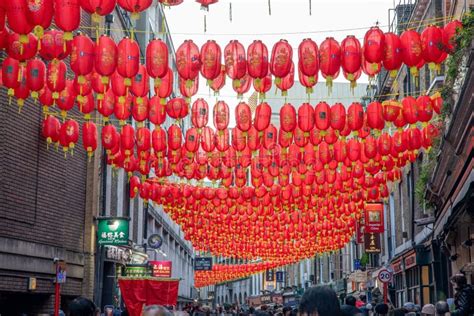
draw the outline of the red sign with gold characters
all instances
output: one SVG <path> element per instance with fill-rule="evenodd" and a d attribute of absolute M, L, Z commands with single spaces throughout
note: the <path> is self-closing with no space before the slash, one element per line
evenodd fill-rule
<path fill-rule="evenodd" d="M 152 270 L 152 275 L 153 277 L 166 278 L 171 278 L 172 270 L 172 261 L 149 261 L 150 266 L 151 264 Z"/>
<path fill-rule="evenodd" d="M 365 233 L 384 233 L 384 208 L 383 203 L 367 203 L 365 207 Z"/>
<path fill-rule="evenodd" d="M 359 244 L 363 244 L 364 242 L 365 224 L 360 221 L 359 220 L 356 224 L 356 242 Z"/>

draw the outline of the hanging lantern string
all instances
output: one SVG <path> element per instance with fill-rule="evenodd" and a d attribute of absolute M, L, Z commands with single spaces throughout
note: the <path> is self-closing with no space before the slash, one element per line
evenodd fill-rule
<path fill-rule="evenodd" d="M 289 35 L 299 35 L 310 34 L 327 33 L 342 32 L 360 30 L 367 30 L 372 26 L 367 26 L 363 27 L 359 27 L 339 29 L 306 31 L 296 32 L 263 33 L 256 34 L 254 33 L 206 33 L 205 35 L 214 36 L 266 36 Z M 408 25 L 415 24 L 418 22 L 420 22 L 419 26 L 427 26 L 439 22 L 443 22 L 445 19 L 445 17 L 437 17 L 437 18 L 421 20 L 398 24 L 398 26 Z M 129 32 L 129 29 L 118 28 L 114 28 L 98 27 L 98 29 L 105 32 L 107 30 L 119 32 Z M 173 32 L 173 35 L 203 35 L 205 34 L 199 33 L 195 33 L 191 32 L 187 33 L 183 32 Z M 134 28 L 132 32 L 136 33 L 147 34 L 152 32 L 148 31 Z M 97 28 L 94 26 L 80 26 L 79 29 L 90 29 L 94 30 Z M 380 28 L 387 27 L 390 25 L 379 25 Z M 450 18 L 455 18 L 455 16 L 450 16 Z M 232 13 L 230 16 L 232 22 Z"/>
<path fill-rule="evenodd" d="M 309 0 L 309 14 L 311 17 L 312 13 L 312 0 Z"/>
<path fill-rule="evenodd" d="M 268 6 L 269 14 L 271 17 L 271 0 L 268 0 Z"/>

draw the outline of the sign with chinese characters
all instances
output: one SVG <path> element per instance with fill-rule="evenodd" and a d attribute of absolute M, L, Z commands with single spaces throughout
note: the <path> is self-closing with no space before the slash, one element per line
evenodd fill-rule
<path fill-rule="evenodd" d="M 194 270 L 197 271 L 208 271 L 212 270 L 212 257 L 196 257 L 194 261 Z"/>
<path fill-rule="evenodd" d="M 281 283 L 285 282 L 284 281 L 284 271 L 277 271 L 276 274 L 276 282 Z"/>
<path fill-rule="evenodd" d="M 125 276 L 128 277 L 146 277 L 151 275 L 150 271 L 150 267 L 148 265 L 144 264 L 145 265 L 127 265 L 125 269 Z"/>
<path fill-rule="evenodd" d="M 152 271 L 152 275 L 153 277 L 166 278 L 171 278 L 172 272 L 172 261 L 149 261 Z"/>
<path fill-rule="evenodd" d="M 266 281 L 269 282 L 274 282 L 275 280 L 275 275 L 274 270 L 270 269 L 271 270 L 266 270 Z"/>
<path fill-rule="evenodd" d="M 384 208 L 383 203 L 367 203 L 365 207 L 365 233 L 384 233 L 384 215 L 383 217 Z"/>
<path fill-rule="evenodd" d="M 356 240 L 357 244 L 363 244 L 364 242 L 364 238 L 365 228 L 364 223 L 360 222 L 362 221 L 357 221 L 359 222 L 356 222 Z"/>
<path fill-rule="evenodd" d="M 119 218 L 111 218 L 107 219 L 99 219 L 98 226 L 98 241 L 99 245 L 128 245 L 129 233 L 129 223 L 127 219 Z"/>
<path fill-rule="evenodd" d="M 381 253 L 380 235 L 375 233 L 367 233 L 369 234 L 365 234 L 364 239 L 365 243 L 365 252 L 368 253 Z"/>
<path fill-rule="evenodd" d="M 105 246 L 105 248 L 106 260 L 120 263 L 125 264 L 129 263 L 131 262 L 132 254 L 132 250 L 127 248 L 112 246 Z"/>

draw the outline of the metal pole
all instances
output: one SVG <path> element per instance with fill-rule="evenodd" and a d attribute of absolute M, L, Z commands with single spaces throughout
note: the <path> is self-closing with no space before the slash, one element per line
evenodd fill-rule
<path fill-rule="evenodd" d="M 60 284 L 58 281 L 58 263 L 56 263 L 56 269 L 55 288 L 55 295 L 54 312 L 54 316 L 59 316 L 60 297 Z"/>

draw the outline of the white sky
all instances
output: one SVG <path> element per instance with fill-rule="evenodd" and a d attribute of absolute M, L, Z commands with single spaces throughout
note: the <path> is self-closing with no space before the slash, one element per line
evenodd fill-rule
<path fill-rule="evenodd" d="M 312 16 L 309 15 L 309 0 L 271 0 L 271 17 L 268 10 L 268 0 L 221 0 L 217 3 L 209 6 L 209 13 L 200 9 L 200 5 L 193 0 L 185 0 L 183 4 L 165 10 L 168 23 L 176 50 L 185 39 L 192 39 L 199 47 L 209 39 L 217 40 L 222 50 L 231 39 L 238 39 L 246 48 L 254 39 L 260 39 L 266 44 L 270 54 L 274 43 L 281 39 L 287 39 L 293 46 L 293 61 L 297 62 L 297 48 L 303 38 L 312 38 L 319 45 L 327 37 L 331 36 L 340 42 L 348 35 L 355 35 L 362 42 L 365 32 L 378 21 L 382 30 L 387 31 L 388 17 L 388 9 L 394 6 L 393 0 L 312 0 Z M 226 96 L 236 95 L 231 86 L 231 80 L 227 80 L 225 88 L 221 90 L 221 98 L 229 104 L 232 114 L 234 106 L 239 102 L 236 98 Z M 212 108 L 215 98 L 210 95 L 204 81 L 201 77 L 198 97 L 204 97 Z M 340 82 L 347 82 L 341 73 L 335 81 Z M 204 32 L 204 15 L 207 15 L 207 33 Z M 367 83 L 367 77 L 363 75 L 357 82 Z M 232 23 L 229 18 L 229 6 L 232 2 Z M 324 84 L 323 80 L 320 75 L 319 84 Z M 299 80 L 295 72 L 295 81 Z M 312 96 L 315 101 L 318 96 Z"/>

